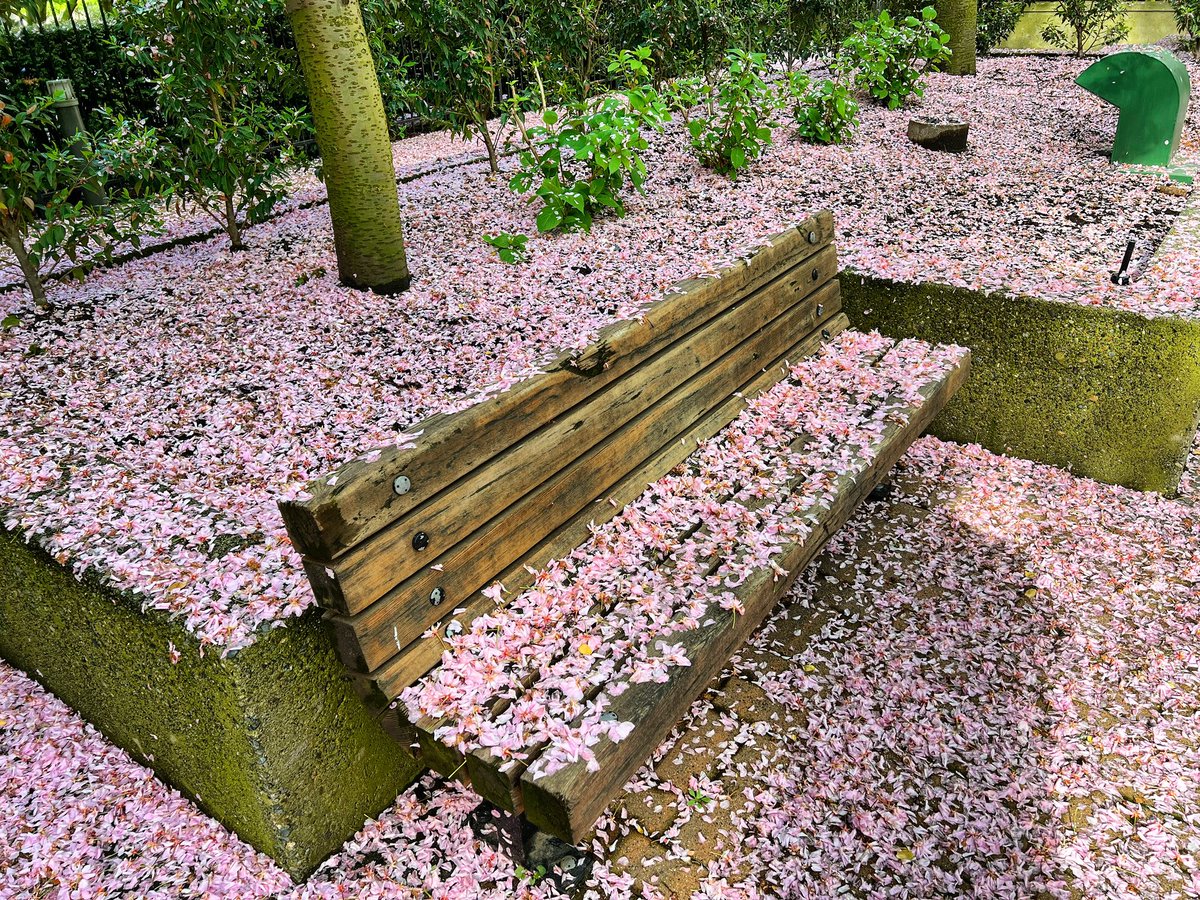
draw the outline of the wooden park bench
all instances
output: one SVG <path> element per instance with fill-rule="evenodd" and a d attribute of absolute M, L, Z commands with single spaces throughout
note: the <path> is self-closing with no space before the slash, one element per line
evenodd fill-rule
<path fill-rule="evenodd" d="M 306 499 L 281 504 L 287 526 L 332 631 L 340 656 L 362 690 L 381 709 L 438 666 L 446 667 L 444 635 L 450 622 L 459 631 L 481 616 L 498 612 L 495 591 L 480 592 L 499 581 L 508 601 L 519 596 L 548 562 L 568 557 L 600 528 L 734 421 L 753 399 L 789 377 L 789 366 L 810 357 L 849 326 L 841 309 L 832 216 L 824 212 L 777 236 L 750 257 L 714 276 L 682 282 L 636 318 L 612 324 L 584 351 L 565 354 L 542 373 L 457 413 L 434 416 L 411 430 L 408 444 L 356 459 L 309 486 Z M 968 373 L 965 351 L 922 384 L 917 402 L 889 412 L 877 442 L 844 471 L 828 473 L 825 500 L 799 512 L 812 527 L 805 538 L 782 547 L 770 566 L 733 588 L 743 612 L 716 611 L 694 630 L 671 638 L 684 644 L 690 664 L 671 667 L 667 679 L 634 684 L 614 698 L 607 714 L 633 726 L 621 741 L 600 741 L 590 767 L 579 761 L 539 776 L 529 770 L 545 746 L 530 746 L 522 759 L 500 759 L 485 748 L 447 746 L 438 738 L 441 719 L 413 717 L 425 763 L 469 782 L 481 796 L 574 844 L 586 835 L 597 818 L 823 546 L 952 395 Z M 525 672 L 521 686 L 536 688 L 539 671 Z M 783 486 L 784 497 L 807 477 L 802 473 Z M 502 716 L 511 703 L 490 706 L 490 715 Z"/>

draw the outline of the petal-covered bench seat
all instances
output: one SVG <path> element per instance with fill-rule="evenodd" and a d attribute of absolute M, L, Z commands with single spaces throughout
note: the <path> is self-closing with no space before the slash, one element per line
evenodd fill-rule
<path fill-rule="evenodd" d="M 401 696 L 418 728 L 425 759 L 444 773 L 467 776 L 480 794 L 509 810 L 523 811 L 536 826 L 571 841 L 578 840 L 765 616 L 793 580 L 929 422 L 967 373 L 962 350 L 845 331 L 791 369 L 789 377 L 755 400 L 736 420 L 566 557 L 538 571 L 532 588 L 513 598 L 496 585 L 488 592 L 501 606 L 448 637 L 441 665 Z"/>
<path fill-rule="evenodd" d="M 567 840 L 577 841 L 809 561 L 953 394 L 968 371 L 967 351 L 850 332 L 841 313 L 832 218 L 825 213 L 804 221 L 718 276 L 682 283 L 637 318 L 612 324 L 583 352 L 564 355 L 543 373 L 412 431 L 408 444 L 353 461 L 281 507 L 344 661 L 366 697 L 383 710 L 399 696 L 430 766 L 470 781 L 481 795 Z"/>

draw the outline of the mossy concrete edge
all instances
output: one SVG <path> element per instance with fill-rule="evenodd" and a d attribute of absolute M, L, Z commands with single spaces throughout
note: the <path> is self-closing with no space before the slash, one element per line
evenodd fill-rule
<path fill-rule="evenodd" d="M 302 879 L 398 795 L 420 771 L 411 754 L 388 736 L 355 695 L 314 611 L 269 632 L 251 646 L 223 658 L 211 646 L 202 654 L 198 641 L 178 623 L 159 611 L 142 611 L 136 597 L 109 590 L 92 579 L 81 581 L 18 535 L 0 529 L 0 657 L 31 675 L 112 740 L 248 843 L 275 859 L 293 878 Z M 178 662 L 171 662 L 172 647 L 179 653 Z"/>
<path fill-rule="evenodd" d="M 1173 318 L 1152 318 L 1104 308 L 1080 306 L 1000 293 L 991 294 L 933 283 L 913 284 L 878 279 L 846 270 L 841 277 L 844 307 L 855 327 L 938 343 L 956 343 L 972 349 L 973 371 L 969 381 L 935 421 L 931 433 L 950 441 L 979 443 L 990 450 L 1054 465 L 1099 481 L 1173 496 L 1177 492 L 1200 417 L 1200 323 Z"/>

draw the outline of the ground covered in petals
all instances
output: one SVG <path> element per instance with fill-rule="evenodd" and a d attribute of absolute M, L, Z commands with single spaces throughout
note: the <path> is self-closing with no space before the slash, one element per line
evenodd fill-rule
<path fill-rule="evenodd" d="M 1161 179 L 1120 170 L 1105 160 L 1116 113 L 1071 84 L 1083 63 L 1068 59 L 986 59 L 976 80 L 934 75 L 920 110 L 964 114 L 973 122 L 973 149 L 960 157 L 929 153 L 910 144 L 904 134 L 911 110 L 866 109 L 857 140 L 848 147 L 819 148 L 797 143 L 781 127 L 774 148 L 737 184 L 697 168 L 678 123 L 652 141 L 648 195 L 631 199 L 628 218 L 601 222 L 593 234 L 532 238 L 530 264 L 508 267 L 480 239 L 491 231 L 534 232 L 534 212 L 480 164 L 464 164 L 475 148 L 430 135 L 397 145 L 400 172 L 438 169 L 401 185 L 416 287 L 390 300 L 339 287 L 326 206 L 299 207 L 248 231 L 249 251 L 230 255 L 222 237 L 169 250 L 91 276 L 83 285 L 55 285 L 56 312 L 36 317 L 20 289 L 0 294 L 0 314 L 18 313 L 22 323 L 0 335 L 0 509 L 5 527 L 21 531 L 79 573 L 91 571 L 181 620 L 202 642 L 228 650 L 248 645 L 260 631 L 308 609 L 313 600 L 281 524 L 275 501 L 355 455 L 394 441 L 400 432 L 432 413 L 462 407 L 477 390 L 528 375 L 559 349 L 584 344 L 602 325 L 638 309 L 680 278 L 719 268 L 816 208 L 831 207 L 838 216 L 840 253 L 846 266 L 871 274 L 1036 293 L 1054 299 L 1148 312 L 1200 316 L 1200 249 L 1187 235 L 1177 238 L 1169 262 L 1145 262 L 1137 286 L 1119 291 L 1107 279 L 1130 236 L 1145 250 L 1161 243 L 1185 201 Z M 1200 134 L 1193 119 L 1185 135 L 1186 152 L 1195 152 Z M 297 196 L 319 200 L 320 186 L 305 181 Z"/>
<path fill-rule="evenodd" d="M 1190 505 L 1074 478 L 1058 470 L 926 438 L 896 468 L 891 493 L 867 504 L 598 824 L 586 894 L 592 897 L 791 897 L 1200 898 L 1200 658 L 1200 512 Z M 428 778 L 412 788 L 303 885 L 293 886 L 270 862 L 218 828 L 21 674 L 0 665 L 0 897 L 95 897 L 120 888 L 127 896 L 320 898 L 564 896 L 553 876 L 531 886 L 486 842 L 488 814 L 463 790 Z"/>

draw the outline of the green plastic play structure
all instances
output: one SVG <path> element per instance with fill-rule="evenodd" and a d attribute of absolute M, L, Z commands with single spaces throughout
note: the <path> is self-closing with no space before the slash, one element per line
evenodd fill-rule
<path fill-rule="evenodd" d="M 1169 167 L 1179 145 L 1190 98 L 1190 78 L 1184 65 L 1170 52 L 1162 50 L 1136 50 L 1113 53 L 1087 68 L 1075 81 L 1080 86 L 1117 107 L 1120 113 L 1111 159 L 1116 163 Z"/>

